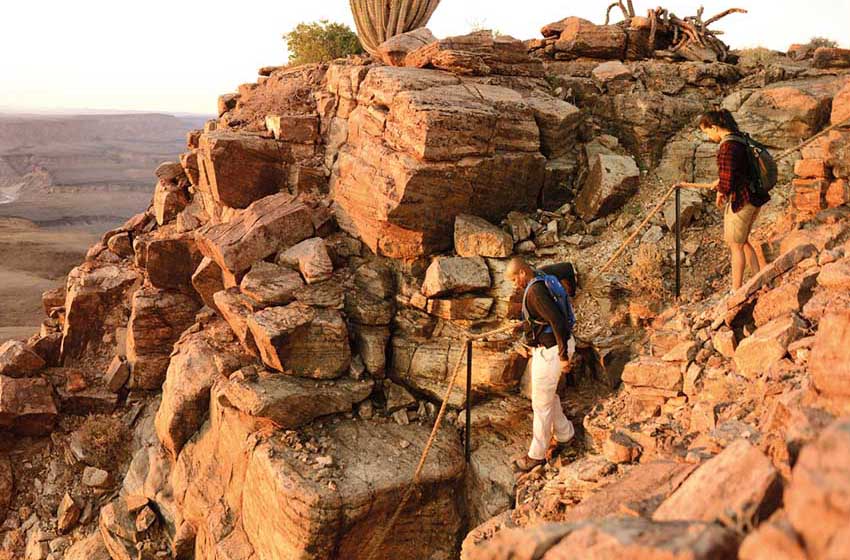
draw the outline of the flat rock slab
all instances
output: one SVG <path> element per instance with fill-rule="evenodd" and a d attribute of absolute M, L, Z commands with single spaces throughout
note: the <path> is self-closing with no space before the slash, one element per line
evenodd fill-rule
<path fill-rule="evenodd" d="M 755 521 L 763 520 L 775 510 L 781 499 L 781 477 L 768 458 L 743 438 L 734 442 L 722 452 L 699 467 L 655 512 L 652 518 L 657 521 L 688 520 L 699 520 L 710 522 L 721 519 L 730 512 L 738 512 L 734 515 L 746 516 Z"/>
<path fill-rule="evenodd" d="M 678 391 L 682 389 L 683 383 L 683 377 L 680 364 L 648 356 L 644 356 L 630 362 L 625 366 L 622 376 L 622 381 L 630 386 L 639 387 L 645 387 L 663 390 Z"/>
<path fill-rule="evenodd" d="M 422 286 L 422 294 L 429 298 L 451 294 L 457 294 L 490 288 L 491 283 L 490 274 L 486 263 L 482 257 L 436 257 L 428 268 Z"/>
<path fill-rule="evenodd" d="M 738 373 L 750 379 L 756 378 L 785 356 L 789 345 L 803 336 L 806 328 L 805 322 L 795 314 L 791 314 L 778 318 L 760 327 L 749 337 L 740 342 L 734 354 L 734 360 Z"/>
<path fill-rule="evenodd" d="M 365 560 L 370 552 L 369 544 L 393 513 L 403 490 L 410 481 L 422 450 L 429 436 L 429 428 L 413 424 L 404 426 L 352 420 L 327 427 L 321 438 L 330 442 L 327 451 L 335 465 L 331 481 L 320 480 L 315 469 L 298 458 L 298 453 L 276 438 L 257 447 L 248 465 L 242 496 L 243 525 L 260 558 L 293 559 L 325 559 L 340 558 Z M 436 439 L 422 475 L 420 488 L 400 517 L 378 553 L 380 557 L 422 559 L 453 556 L 462 525 L 456 498 L 464 468 L 463 453 L 455 435 L 444 429 Z"/>
<path fill-rule="evenodd" d="M 54 399 L 53 388 L 46 380 L 39 378 L 31 378 L 19 379 L 0 376 L 0 429 L 7 429 L 22 435 L 43 435 L 51 431 L 56 420 L 58 412 Z"/>
<path fill-rule="evenodd" d="M 547 560 L 572 560 L 580 558 L 592 558 L 598 560 L 638 559 L 643 560 L 714 560 L 720 558 L 735 558 L 738 546 L 738 539 L 735 533 L 716 524 L 699 522 L 655 522 L 642 518 L 614 518 L 574 524 L 551 524 L 532 529 L 510 529 L 501 531 L 491 540 L 469 551 L 468 560 L 490 560 L 496 558 L 513 558 L 522 559 L 543 558 Z"/>
<path fill-rule="evenodd" d="M 294 300 L 296 292 L 305 285 L 299 273 L 289 268 L 262 261 L 252 266 L 251 270 L 245 275 L 240 284 L 240 289 L 242 293 L 250 298 L 262 307 L 276 305 L 284 305 Z"/>
<path fill-rule="evenodd" d="M 252 417 L 269 419 L 282 429 L 295 429 L 321 416 L 352 411 L 353 406 L 369 397 L 374 386 L 374 381 L 358 381 L 347 379 L 325 382 L 293 377 L 274 372 L 262 371 L 257 378 L 247 379 L 236 373 L 216 390 L 220 401 Z"/>
<path fill-rule="evenodd" d="M 206 226 L 197 232 L 199 248 L 204 255 L 211 258 L 222 268 L 235 275 L 247 270 L 254 263 L 312 236 L 314 232 L 311 209 L 291 195 L 283 193 L 263 198 L 254 203 L 228 223 Z"/>

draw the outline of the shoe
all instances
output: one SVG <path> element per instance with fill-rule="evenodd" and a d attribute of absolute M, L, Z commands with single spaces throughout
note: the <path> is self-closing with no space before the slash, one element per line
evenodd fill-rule
<path fill-rule="evenodd" d="M 568 440 L 563 442 L 557 441 L 555 445 L 552 449 L 550 457 L 554 458 L 560 456 L 569 446 L 574 440 L 574 437 Z"/>
<path fill-rule="evenodd" d="M 513 461 L 513 465 L 514 469 L 520 472 L 528 472 L 532 470 L 536 467 L 544 464 L 546 460 L 542 459 L 538 460 L 530 457 L 525 455 Z"/>

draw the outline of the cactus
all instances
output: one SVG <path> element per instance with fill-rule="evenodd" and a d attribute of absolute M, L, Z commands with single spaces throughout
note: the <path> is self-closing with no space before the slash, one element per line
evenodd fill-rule
<path fill-rule="evenodd" d="M 373 55 L 377 55 L 377 47 L 391 37 L 425 26 L 439 4 L 441 0 L 349 0 L 361 43 L 365 50 Z"/>

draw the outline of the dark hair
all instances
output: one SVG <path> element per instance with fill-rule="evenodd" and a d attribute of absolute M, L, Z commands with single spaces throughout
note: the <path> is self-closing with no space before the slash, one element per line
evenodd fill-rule
<path fill-rule="evenodd" d="M 721 109 L 719 110 L 713 110 L 706 113 L 700 118 L 699 127 L 701 128 L 713 126 L 717 126 L 738 134 L 740 131 L 739 127 L 731 112 L 726 109 Z"/>

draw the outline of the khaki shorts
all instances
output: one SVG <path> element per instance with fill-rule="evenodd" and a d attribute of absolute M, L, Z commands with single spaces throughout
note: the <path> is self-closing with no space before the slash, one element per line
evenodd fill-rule
<path fill-rule="evenodd" d="M 725 208 L 724 219 L 724 240 L 728 243 L 735 243 L 742 244 L 747 242 L 754 223 L 759 215 L 760 209 L 748 203 L 737 212 L 733 212 L 731 208 L 731 203 L 727 203 Z"/>

